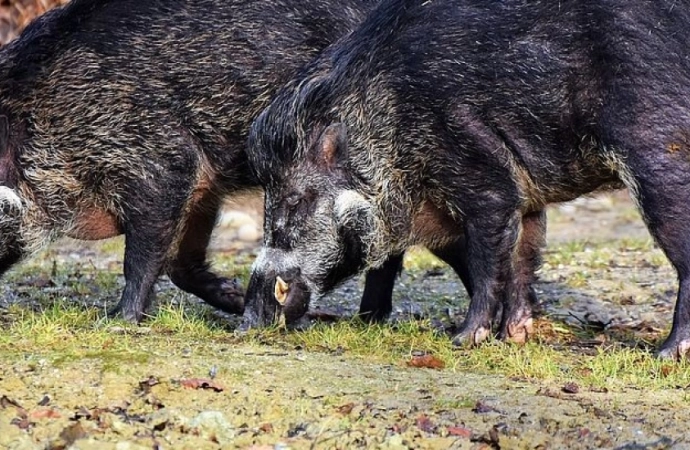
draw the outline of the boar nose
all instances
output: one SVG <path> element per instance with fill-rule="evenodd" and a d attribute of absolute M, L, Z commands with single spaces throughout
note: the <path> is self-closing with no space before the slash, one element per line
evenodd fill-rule
<path fill-rule="evenodd" d="M 279 271 L 275 276 L 279 276 L 285 280 L 289 281 L 293 281 L 299 278 L 301 274 L 301 272 L 300 268 L 296 267 L 295 268 L 291 268 L 284 270 Z"/>

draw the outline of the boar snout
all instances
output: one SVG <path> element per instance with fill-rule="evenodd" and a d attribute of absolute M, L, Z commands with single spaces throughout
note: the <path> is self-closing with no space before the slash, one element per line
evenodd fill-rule
<path fill-rule="evenodd" d="M 249 284 L 246 297 L 249 301 L 245 306 L 244 320 L 241 329 L 245 331 L 252 328 L 261 327 L 273 324 L 289 325 L 304 316 L 308 309 L 311 292 L 302 278 L 299 268 L 294 268 L 277 270 L 273 267 L 263 267 L 255 265 Z"/>

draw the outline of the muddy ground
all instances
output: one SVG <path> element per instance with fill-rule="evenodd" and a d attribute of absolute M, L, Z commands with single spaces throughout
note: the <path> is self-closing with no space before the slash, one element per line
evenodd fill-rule
<path fill-rule="evenodd" d="M 232 333 L 237 319 L 227 318 L 227 332 L 184 342 L 141 326 L 141 332 L 112 327 L 111 336 L 96 346 L 84 344 L 85 350 L 61 357 L 53 351 L 0 341 L 0 448 L 73 448 L 78 449 L 203 448 L 438 448 L 507 449 L 588 448 L 637 449 L 690 448 L 690 400 L 687 388 L 642 390 L 616 384 L 608 388 L 571 385 L 530 378 L 487 375 L 483 371 L 419 368 L 353 355 L 333 342 L 320 352 L 240 339 Z M 629 331 L 636 337 L 622 344 L 649 348 L 644 336 L 668 329 L 675 295 L 675 275 L 649 237 L 625 193 L 562 205 L 549 211 L 549 247 L 537 287 L 547 320 L 575 327 Z M 21 272 L 2 286 L 0 324 L 7 327 L 22 308 L 45 307 L 45 301 L 34 290 L 72 292 L 65 300 L 88 307 L 113 305 L 122 285 L 120 252 L 107 246 L 65 240 L 41 256 L 63 273 L 98 271 L 116 274 L 113 288 L 99 289 L 92 277 L 83 277 L 68 289 L 38 280 L 47 276 Z M 450 332 L 463 315 L 468 301 L 454 274 L 442 266 L 417 268 L 412 260 L 396 285 L 394 321 L 432 318 L 431 323 Z M 220 226 L 213 246 L 214 258 L 231 256 L 247 260 L 257 251 L 259 233 L 254 207 L 232 208 Z M 311 316 L 331 319 L 348 318 L 357 308 L 363 282 L 356 278 L 313 306 Z M 159 299 L 193 303 L 196 299 L 178 293 L 166 279 L 159 282 Z M 127 339 L 128 351 L 108 352 L 112 339 Z M 54 340 L 71 334 L 71 330 L 56 329 Z"/>

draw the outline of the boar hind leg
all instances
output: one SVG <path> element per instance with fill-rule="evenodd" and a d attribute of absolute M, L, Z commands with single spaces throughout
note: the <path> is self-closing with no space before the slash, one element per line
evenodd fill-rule
<path fill-rule="evenodd" d="M 630 176 L 623 177 L 636 197 L 649 230 L 676 270 L 679 281 L 679 286 L 672 327 L 670 334 L 659 350 L 658 355 L 663 358 L 680 359 L 690 350 L 690 144 L 681 140 L 666 145 L 661 151 L 653 152 L 648 147 L 635 152 L 630 151 L 625 161 Z"/>
<path fill-rule="evenodd" d="M 169 264 L 168 273 L 172 282 L 179 288 L 200 298 L 212 306 L 228 313 L 241 315 L 244 309 L 242 291 L 238 282 L 225 278 L 220 277 L 211 272 L 207 260 L 207 250 L 216 221 L 220 201 L 214 196 L 209 194 L 196 203 L 187 218 L 178 247 L 177 253 Z"/>
<path fill-rule="evenodd" d="M 498 336 L 502 339 L 520 343 L 524 343 L 533 332 L 533 314 L 538 306 L 538 300 L 533 287 L 536 272 L 542 264 L 542 250 L 545 245 L 546 219 L 544 210 L 526 214 L 522 218 L 522 224 L 517 251 L 517 260 L 515 270 L 516 279 L 512 291 L 513 298 L 506 298 L 503 307 L 500 330 Z"/>
<path fill-rule="evenodd" d="M 517 211 L 504 208 L 492 208 L 487 206 L 487 210 L 495 211 L 494 214 L 466 218 L 465 231 L 472 295 L 467 314 L 458 334 L 452 339 L 455 345 L 477 344 L 488 338 L 501 309 L 514 295 L 513 291 L 516 284 L 511 255 L 515 252 L 521 216 Z"/>

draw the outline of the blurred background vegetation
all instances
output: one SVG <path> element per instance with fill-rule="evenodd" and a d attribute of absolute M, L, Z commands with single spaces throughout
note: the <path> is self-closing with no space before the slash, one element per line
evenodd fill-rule
<path fill-rule="evenodd" d="M 20 34 L 24 27 L 30 23 L 35 17 L 54 7 L 67 3 L 69 0 L 0 0 L 0 44 L 5 44 Z"/>

